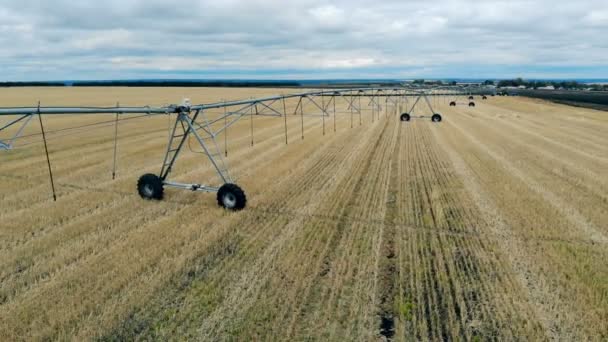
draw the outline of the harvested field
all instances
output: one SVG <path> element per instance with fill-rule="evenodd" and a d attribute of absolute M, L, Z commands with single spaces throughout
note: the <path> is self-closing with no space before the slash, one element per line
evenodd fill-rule
<path fill-rule="evenodd" d="M 393 111 L 352 117 L 341 102 L 343 112 L 334 118 L 288 116 L 288 146 L 285 142 L 283 118 L 255 118 L 253 140 L 248 118 L 229 129 L 227 147 L 220 137 L 220 147 L 227 150 L 231 171 L 248 195 L 248 207 L 239 213 L 220 210 L 213 195 L 167 189 L 164 202 L 141 201 L 135 187 L 139 175 L 160 170 L 170 124 L 165 116 L 120 121 L 117 180 L 112 180 L 113 116 L 44 117 L 59 199 L 53 203 L 38 122 L 33 120 L 16 150 L 0 153 L 0 340 L 362 340 L 608 340 L 608 112 L 566 106 L 534 99 L 493 97 L 470 106 L 449 107 L 447 98 L 434 100 L 444 121 L 433 124 L 428 117 L 401 123 Z M 197 103 L 272 95 L 287 91 L 272 89 L 169 88 L 10 88 L 0 90 L 0 106 L 63 105 L 166 105 L 187 96 Z M 177 165 L 172 176 L 178 180 L 204 182 L 215 174 L 202 156 L 188 152 Z M 92 130 L 60 130 L 107 120 L 111 123 Z"/>

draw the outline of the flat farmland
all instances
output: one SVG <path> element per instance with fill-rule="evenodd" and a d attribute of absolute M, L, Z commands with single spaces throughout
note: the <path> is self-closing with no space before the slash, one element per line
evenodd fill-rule
<path fill-rule="evenodd" d="M 237 213 L 218 208 L 215 196 L 166 188 L 164 201 L 144 201 L 137 195 L 136 184 L 140 174 L 160 171 L 172 117 L 121 118 L 118 129 L 117 178 L 112 181 L 113 115 L 43 117 L 59 200 L 53 203 L 38 118 L 32 121 L 13 150 L 0 152 L 0 340 L 361 340 L 608 340 L 608 112 L 567 106 L 534 99 L 491 97 L 476 100 L 477 107 L 449 107 L 447 98 L 432 100 L 444 121 L 435 124 L 427 117 L 401 123 L 394 109 L 352 115 L 339 99 L 336 116 L 245 117 L 217 140 L 234 177 L 247 193 L 248 206 Z M 103 106 L 168 105 L 186 97 L 198 104 L 291 92 L 284 89 L 174 88 L 0 88 L 0 106 L 71 105 Z M 179 181 L 218 184 L 213 168 L 193 145 L 176 164 L 171 178 Z"/>

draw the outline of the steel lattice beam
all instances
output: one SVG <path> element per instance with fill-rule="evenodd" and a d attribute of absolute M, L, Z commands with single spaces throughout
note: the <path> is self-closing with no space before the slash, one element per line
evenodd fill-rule
<path fill-rule="evenodd" d="M 368 107 L 372 106 L 372 118 L 382 110 L 380 98 L 385 98 L 385 105 L 400 111 L 404 103 L 409 103 L 408 98 L 417 98 L 409 112 L 414 109 L 421 99 L 425 101 L 435 116 L 436 115 L 427 96 L 452 96 L 467 95 L 471 94 L 460 88 L 414 89 L 402 88 L 349 88 L 343 89 L 322 90 L 234 101 L 228 101 L 190 106 L 186 105 L 174 105 L 163 107 L 122 107 L 118 105 L 114 107 L 24 107 L 0 108 L 0 116 L 19 116 L 0 128 L 0 133 L 17 124 L 22 125 L 9 140 L 0 140 L 0 150 L 11 149 L 13 143 L 21 134 L 27 124 L 34 115 L 87 115 L 110 114 L 118 116 L 131 114 L 156 115 L 164 115 L 177 114 L 169 139 L 162 166 L 159 175 L 149 174 L 142 176 L 138 184 L 139 191 L 143 198 L 161 199 L 163 186 L 172 187 L 194 191 L 218 192 L 218 201 L 230 209 L 242 209 L 246 201 L 244 193 L 233 181 L 228 172 L 228 168 L 216 141 L 216 137 L 245 116 L 250 116 L 253 120 L 253 110 L 258 115 L 281 117 L 287 118 L 286 100 L 298 100 L 294 113 L 302 117 L 302 130 L 304 116 L 322 116 L 325 133 L 325 118 L 333 115 L 335 130 L 336 100 L 341 98 L 348 106 L 352 127 L 354 114 L 358 113 L 360 124 L 362 111 L 361 98 L 369 99 Z M 190 137 L 194 137 L 205 155 L 210 161 L 224 185 L 219 187 L 199 184 L 186 184 L 167 180 L 184 146 Z M 219 117 L 209 118 L 207 112 L 222 108 L 223 112 Z M 322 114 L 304 113 L 304 105 L 312 106 Z M 278 103 L 283 105 L 279 110 L 272 106 Z"/>

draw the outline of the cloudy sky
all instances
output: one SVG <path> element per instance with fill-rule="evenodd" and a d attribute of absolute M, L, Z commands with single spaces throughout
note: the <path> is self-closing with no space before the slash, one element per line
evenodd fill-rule
<path fill-rule="evenodd" d="M 0 0 L 0 80 L 128 79 L 139 78 L 239 78 L 273 79 L 462 77 L 479 78 L 503 78 L 520 76 L 531 78 L 608 78 L 608 0 L 531 0 L 527 1 L 469 0 L 394 0 L 220 0 Z"/>

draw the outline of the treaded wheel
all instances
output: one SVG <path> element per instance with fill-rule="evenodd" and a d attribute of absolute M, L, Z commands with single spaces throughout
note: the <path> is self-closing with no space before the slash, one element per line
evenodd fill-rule
<path fill-rule="evenodd" d="M 410 121 L 410 115 L 407 113 L 403 113 L 402 115 L 401 113 L 400 120 L 403 121 Z"/>
<path fill-rule="evenodd" d="M 139 178 L 137 186 L 139 195 L 144 199 L 153 200 L 162 200 L 164 193 L 163 182 L 161 178 L 154 174 L 145 174 Z"/>
<path fill-rule="evenodd" d="M 220 187 L 217 196 L 218 205 L 227 209 L 236 211 L 245 208 L 247 200 L 244 192 L 237 184 L 227 183 Z"/>
<path fill-rule="evenodd" d="M 471 107 L 475 107 L 475 103 L 474 102 L 470 102 L 468 106 Z"/>
<path fill-rule="evenodd" d="M 436 114 L 433 114 L 431 118 L 432 122 L 441 122 L 442 120 L 442 116 L 438 113 L 434 113 Z"/>
<path fill-rule="evenodd" d="M 449 106 L 456 106 L 456 102 L 455 101 L 451 101 L 449 104 Z"/>

